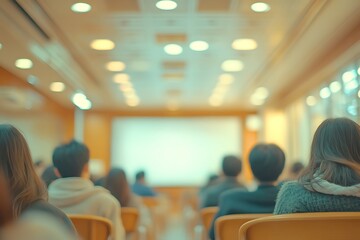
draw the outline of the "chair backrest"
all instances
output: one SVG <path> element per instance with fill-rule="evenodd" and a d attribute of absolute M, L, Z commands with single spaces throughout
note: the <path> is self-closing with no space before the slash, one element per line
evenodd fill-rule
<path fill-rule="evenodd" d="M 139 212 L 137 208 L 126 207 L 122 207 L 121 210 L 121 217 L 124 228 L 126 233 L 132 233 L 137 231 L 139 215 Z"/>
<path fill-rule="evenodd" d="M 207 207 L 200 210 L 200 215 L 205 234 L 207 235 L 211 226 L 211 224 L 216 213 L 218 212 L 219 208 L 217 207 Z"/>
<path fill-rule="evenodd" d="M 272 215 L 273 214 L 235 214 L 233 215 L 228 215 L 217 218 L 216 222 L 215 223 L 215 229 L 216 239 L 219 240 L 236 240 L 238 239 L 239 229 L 243 224 L 251 220 Z"/>
<path fill-rule="evenodd" d="M 141 197 L 142 203 L 147 207 L 150 209 L 158 206 L 159 205 L 159 201 L 158 197 Z"/>
<path fill-rule="evenodd" d="M 360 212 L 328 212 L 324 213 L 302 213 L 279 215 L 261 218 L 247 222 L 240 228 L 239 235 L 239 240 L 304 240 L 335 240 L 342 239 L 351 240 L 360 239 Z"/>
<path fill-rule="evenodd" d="M 111 235 L 112 229 L 112 225 L 111 221 L 105 218 L 97 216 L 89 215 L 79 215 L 71 214 L 69 215 L 68 215 L 75 227 L 78 233 L 82 240 L 107 240 L 110 235 Z"/>

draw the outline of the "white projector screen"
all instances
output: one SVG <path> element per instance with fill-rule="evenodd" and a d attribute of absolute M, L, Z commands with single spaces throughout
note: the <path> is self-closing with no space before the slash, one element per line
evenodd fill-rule
<path fill-rule="evenodd" d="M 112 166 L 122 168 L 126 171 L 129 181 L 133 183 L 135 173 L 140 170 L 146 171 L 146 179 L 149 184 L 155 186 L 198 186 L 204 184 L 210 174 L 219 173 L 223 156 L 229 154 L 240 156 L 241 148 L 241 126 L 239 118 L 233 117 L 192 117 L 190 118 L 117 118 L 113 120 L 112 131 L 112 143 L 111 158 Z"/>

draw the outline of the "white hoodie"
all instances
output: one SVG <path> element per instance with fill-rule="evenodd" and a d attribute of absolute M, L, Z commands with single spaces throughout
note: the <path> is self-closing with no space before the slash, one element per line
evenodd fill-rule
<path fill-rule="evenodd" d="M 49 202 L 62 210 L 67 214 L 86 214 L 99 216 L 107 218 L 113 223 L 113 234 L 112 240 L 125 240 L 125 234 L 120 215 L 120 203 L 104 188 L 95 186 L 90 180 L 77 177 L 73 177 L 71 178 L 61 178 L 56 180 L 50 184 L 48 189 L 49 195 Z"/>

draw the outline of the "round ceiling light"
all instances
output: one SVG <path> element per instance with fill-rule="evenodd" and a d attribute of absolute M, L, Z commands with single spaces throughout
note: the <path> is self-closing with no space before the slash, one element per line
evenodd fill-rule
<path fill-rule="evenodd" d="M 244 66 L 242 62 L 239 60 L 227 60 L 223 62 L 221 66 L 222 70 L 228 72 L 237 72 L 242 70 Z"/>
<path fill-rule="evenodd" d="M 208 49 L 209 48 L 209 44 L 207 42 L 203 41 L 195 41 L 191 42 L 189 46 L 190 48 L 191 49 L 195 51 L 204 51 Z"/>
<path fill-rule="evenodd" d="M 341 90 L 342 86 L 341 85 L 338 81 L 333 81 L 335 82 L 331 82 L 329 86 L 330 89 L 332 93 L 335 93 Z"/>
<path fill-rule="evenodd" d="M 234 76 L 230 74 L 221 74 L 219 77 L 219 84 L 227 85 L 232 83 L 234 80 Z"/>
<path fill-rule="evenodd" d="M 253 3 L 251 6 L 251 9 L 255 12 L 266 12 L 270 11 L 271 8 L 269 4 L 262 2 L 255 2 L 257 3 Z"/>
<path fill-rule="evenodd" d="M 15 62 L 15 66 L 20 69 L 31 69 L 33 66 L 33 62 L 29 59 L 17 59 Z"/>
<path fill-rule="evenodd" d="M 156 3 L 156 7 L 161 10 L 172 10 L 176 8 L 177 7 L 177 3 L 175 1 L 169 0 L 161 0 Z"/>
<path fill-rule="evenodd" d="M 123 71 L 126 67 L 125 63 L 124 63 L 120 61 L 111 61 L 106 64 L 106 69 L 110 71 L 116 72 L 119 71 Z"/>
<path fill-rule="evenodd" d="M 232 44 L 232 48 L 236 50 L 253 50 L 257 48 L 257 42 L 255 40 L 251 39 L 235 39 Z"/>
<path fill-rule="evenodd" d="M 114 49 L 115 45 L 114 42 L 108 39 L 95 39 L 97 40 L 93 40 L 90 45 L 91 47 L 92 48 L 96 50 L 110 50 Z"/>
<path fill-rule="evenodd" d="M 164 49 L 165 52 L 170 55 L 178 55 L 182 53 L 183 49 L 180 45 L 176 44 L 169 44 L 165 46 Z"/>
<path fill-rule="evenodd" d="M 128 74 L 120 73 L 121 74 L 117 74 L 113 77 L 113 81 L 116 83 L 123 84 L 129 82 L 130 77 L 129 76 Z"/>
<path fill-rule="evenodd" d="M 63 92 L 65 89 L 65 84 L 62 82 L 52 82 L 50 85 L 50 90 L 53 92 Z"/>
<path fill-rule="evenodd" d="M 313 96 L 309 96 L 306 98 L 306 102 L 308 106 L 312 106 L 316 105 L 317 101 L 315 97 Z"/>
<path fill-rule="evenodd" d="M 79 3 L 76 3 L 71 6 L 71 10 L 74 12 L 79 13 L 84 13 L 89 12 L 92 8 L 90 4 L 81 2 L 77 2 Z"/>

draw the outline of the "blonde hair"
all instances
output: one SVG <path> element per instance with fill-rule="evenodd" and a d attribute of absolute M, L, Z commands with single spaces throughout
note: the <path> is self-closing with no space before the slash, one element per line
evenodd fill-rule
<path fill-rule="evenodd" d="M 14 126 L 7 124 L 0 124 L 0 169 L 3 173 L 5 178 L 9 182 L 12 202 L 12 212 L 14 217 L 18 217 L 29 205 L 38 200 L 45 200 L 47 197 L 46 189 L 40 178 L 37 175 L 34 169 L 33 164 L 28 145 L 23 135 Z"/>

